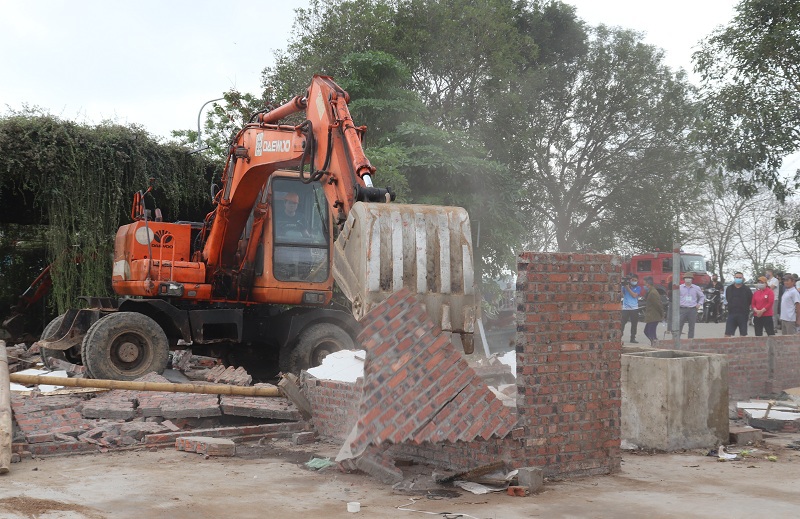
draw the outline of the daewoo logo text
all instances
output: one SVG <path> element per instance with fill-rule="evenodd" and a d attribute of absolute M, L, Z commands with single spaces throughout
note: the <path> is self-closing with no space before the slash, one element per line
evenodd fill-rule
<path fill-rule="evenodd" d="M 263 152 L 289 152 L 290 150 L 291 140 L 272 140 L 270 141 L 264 141 L 262 148 Z"/>

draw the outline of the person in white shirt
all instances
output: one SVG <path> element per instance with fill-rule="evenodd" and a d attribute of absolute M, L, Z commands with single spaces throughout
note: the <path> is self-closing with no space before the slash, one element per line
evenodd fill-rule
<path fill-rule="evenodd" d="M 795 280 L 791 274 L 785 274 L 783 278 L 785 289 L 784 293 L 781 299 L 781 307 L 780 314 L 782 335 L 792 335 L 796 334 L 798 316 L 800 316 L 800 293 L 795 287 Z"/>

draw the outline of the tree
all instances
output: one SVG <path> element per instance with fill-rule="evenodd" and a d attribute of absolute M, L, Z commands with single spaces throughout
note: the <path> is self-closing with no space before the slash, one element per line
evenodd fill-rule
<path fill-rule="evenodd" d="M 619 238 L 614 224 L 626 219 L 631 222 L 659 218 L 669 222 L 675 220 L 669 215 L 655 213 L 653 204 L 666 194 L 671 195 L 696 165 L 684 134 L 692 121 L 691 89 L 682 72 L 674 73 L 662 64 L 661 52 L 641 42 L 641 36 L 634 32 L 602 27 L 590 30 L 585 50 L 571 59 L 529 71 L 515 80 L 519 93 L 515 103 L 499 110 L 495 126 L 506 126 L 505 132 L 510 138 L 499 156 L 509 161 L 526 190 L 522 206 L 531 219 L 547 220 L 554 228 L 559 251 L 584 249 L 609 250 Z"/>
<path fill-rule="evenodd" d="M 216 160 L 222 163 L 227 159 L 230 144 L 240 129 L 250 120 L 252 116 L 260 111 L 272 109 L 273 105 L 262 97 L 258 97 L 249 93 L 242 93 L 236 90 L 231 90 L 223 94 L 222 102 L 215 102 L 211 104 L 211 109 L 206 113 L 203 127 L 204 131 L 200 137 L 196 130 L 172 130 L 172 136 L 179 145 L 197 148 L 202 145 L 201 153 L 209 160 Z"/>
<path fill-rule="evenodd" d="M 207 179 L 214 166 L 197 157 L 187 155 L 187 150 L 178 146 L 161 144 L 139 127 L 108 124 L 89 126 L 61 120 L 50 115 L 37 112 L 22 112 L 0 119 L 0 206 L 15 204 L 17 199 L 24 200 L 28 206 L 24 221 L 12 213 L 0 223 L 46 226 L 47 263 L 53 263 L 53 286 L 51 302 L 59 313 L 76 306 L 80 295 L 102 296 L 110 293 L 111 261 L 114 239 L 118 226 L 129 221 L 131 196 L 138 190 L 146 189 L 152 178 L 155 182 L 154 200 L 148 197 L 148 208 L 163 207 L 165 219 L 202 219 L 210 205 L 207 193 Z"/>
<path fill-rule="evenodd" d="M 533 45 L 530 37 L 520 34 L 516 26 L 520 7 L 511 0 L 458 0 L 442 2 L 428 0 L 339 2 L 312 0 L 308 9 L 300 10 L 294 29 L 295 37 L 279 55 L 275 66 L 264 70 L 265 97 L 281 98 L 305 88 L 313 73 L 330 74 L 351 94 L 352 115 L 365 117 L 355 122 L 369 126 L 365 150 L 378 171 L 374 181 L 384 185 L 386 173 L 402 176 L 408 188 L 403 198 L 407 202 L 464 206 L 472 217 L 476 244 L 478 226 L 481 230 L 479 255 L 496 269 L 513 263 L 513 253 L 524 229 L 517 213 L 520 186 L 506 165 L 494 159 L 475 123 L 485 117 L 489 104 L 499 102 L 492 93 L 497 91 L 508 68 L 521 60 L 510 55 Z M 402 72 L 387 74 L 393 67 Z"/>
<path fill-rule="evenodd" d="M 736 236 L 741 247 L 742 255 L 749 263 L 753 273 L 753 278 L 763 274 L 764 270 L 782 256 L 796 254 L 800 251 L 793 230 L 788 223 L 800 219 L 800 207 L 796 199 L 789 199 L 782 203 L 769 192 L 762 190 L 744 205 L 735 226 Z"/>
<path fill-rule="evenodd" d="M 737 6 L 737 14 L 730 23 L 711 34 L 694 56 L 695 70 L 701 74 L 703 91 L 702 120 L 694 134 L 695 141 L 728 172 L 739 177 L 744 194 L 755 194 L 758 184 L 765 184 L 782 200 L 798 182 L 797 174 L 788 184 L 778 174 L 784 156 L 800 148 L 800 62 L 800 4 L 795 0 L 742 0 Z"/>
<path fill-rule="evenodd" d="M 743 196 L 735 189 L 726 188 L 719 182 L 712 184 L 711 196 L 698 202 L 694 206 L 696 210 L 686 214 L 683 226 L 685 230 L 686 244 L 708 247 L 711 255 L 709 261 L 714 265 L 714 269 L 724 280 L 724 273 L 731 264 L 741 259 L 737 233 L 737 223 L 750 201 L 747 197 Z"/>

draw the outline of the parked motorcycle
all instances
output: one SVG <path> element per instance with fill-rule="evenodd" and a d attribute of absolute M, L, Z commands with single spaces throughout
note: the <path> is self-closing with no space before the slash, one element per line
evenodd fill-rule
<path fill-rule="evenodd" d="M 721 291 L 715 288 L 709 287 L 704 290 L 705 300 L 702 310 L 701 322 L 707 323 L 712 321 L 718 323 L 722 318 L 722 296 Z M 728 319 L 726 315 L 724 319 Z"/>

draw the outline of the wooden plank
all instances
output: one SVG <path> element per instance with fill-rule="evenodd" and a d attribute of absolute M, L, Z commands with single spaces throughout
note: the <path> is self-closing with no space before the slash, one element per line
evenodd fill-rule
<path fill-rule="evenodd" d="M 279 397 L 283 396 L 280 390 L 274 387 L 256 387 L 250 386 L 246 387 L 216 384 L 188 384 L 153 382 L 125 381 L 96 379 L 70 378 L 33 375 L 22 375 L 17 372 L 9 376 L 11 381 L 21 384 L 44 384 L 57 386 L 98 388 L 180 393 L 214 394 L 223 395 L 271 397 Z"/>
<path fill-rule="evenodd" d="M 12 416 L 10 392 L 10 384 L 7 353 L 5 342 L 0 339 L 0 474 L 4 474 L 10 472 L 10 468 L 12 453 Z"/>
<path fill-rule="evenodd" d="M 311 419 L 312 415 L 312 408 L 310 403 L 302 393 L 299 388 L 298 380 L 296 376 L 290 373 L 284 373 L 278 385 L 288 399 L 293 402 L 305 420 Z"/>

